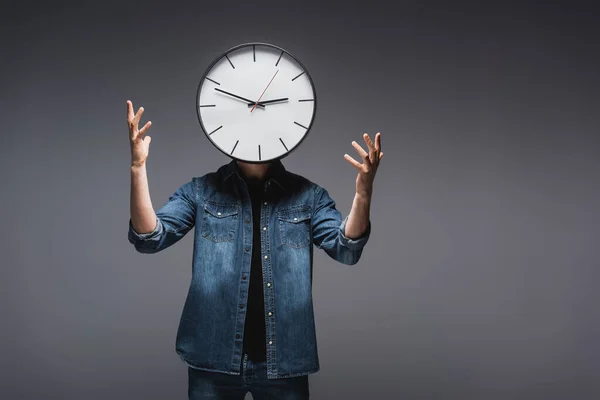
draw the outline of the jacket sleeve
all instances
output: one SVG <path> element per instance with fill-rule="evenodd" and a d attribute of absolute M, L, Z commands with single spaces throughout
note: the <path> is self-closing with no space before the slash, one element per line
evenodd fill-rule
<path fill-rule="evenodd" d="M 168 200 L 156 213 L 157 220 L 155 229 L 151 232 L 147 233 L 140 233 L 136 232 L 129 218 L 128 240 L 139 253 L 155 253 L 167 248 L 181 239 L 195 224 L 196 215 L 197 179 L 193 178 L 191 181 L 186 183 L 181 186 L 170 196 Z"/>
<path fill-rule="evenodd" d="M 343 220 L 340 212 L 336 208 L 336 203 L 329 195 L 327 190 L 317 185 L 315 192 L 312 232 L 313 238 L 313 242 L 317 248 L 322 249 L 332 258 L 342 263 L 349 265 L 353 265 L 357 263 L 361 256 L 363 249 L 369 238 L 371 230 L 371 221 L 369 221 L 367 229 L 359 238 L 352 239 L 345 236 L 345 227 L 348 219 L 347 215 Z"/>

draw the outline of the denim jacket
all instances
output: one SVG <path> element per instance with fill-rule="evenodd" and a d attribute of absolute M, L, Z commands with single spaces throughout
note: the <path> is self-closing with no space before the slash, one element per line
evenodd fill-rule
<path fill-rule="evenodd" d="M 194 227 L 194 244 L 191 282 L 181 316 L 176 338 L 176 351 L 184 362 L 194 368 L 236 375 L 240 374 L 245 319 L 253 245 L 261 246 L 267 350 L 267 375 L 270 379 L 305 375 L 319 371 L 312 292 L 313 244 L 334 259 L 346 265 L 356 265 L 370 234 L 371 222 L 361 237 L 352 240 L 344 235 L 347 218 L 342 218 L 327 190 L 305 178 L 287 171 L 279 159 L 271 164 L 270 177 L 265 181 L 261 217 L 261 243 L 253 243 L 252 210 L 248 189 L 236 162 L 232 160 L 215 171 L 192 179 L 178 188 L 157 213 L 157 224 L 153 232 L 141 234 L 135 231 L 129 219 L 128 239 L 139 253 L 156 253 L 174 244 Z"/>

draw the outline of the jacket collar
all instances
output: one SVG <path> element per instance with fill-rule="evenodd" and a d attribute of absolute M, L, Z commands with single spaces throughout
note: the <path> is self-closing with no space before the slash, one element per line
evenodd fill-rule
<path fill-rule="evenodd" d="M 266 178 L 266 182 L 273 181 L 283 189 L 285 188 L 284 185 L 285 180 L 286 170 L 280 159 L 270 162 L 270 166 L 268 170 Z M 230 177 L 235 176 L 240 180 L 244 180 L 242 171 L 238 167 L 236 160 L 232 160 L 227 164 L 225 166 L 223 175 L 226 182 Z"/>

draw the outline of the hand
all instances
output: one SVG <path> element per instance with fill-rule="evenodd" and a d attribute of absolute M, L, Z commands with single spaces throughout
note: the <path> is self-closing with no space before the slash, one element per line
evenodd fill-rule
<path fill-rule="evenodd" d="M 363 137 L 369 149 L 368 154 L 357 142 L 353 141 L 352 144 L 359 153 L 363 160 L 362 164 L 357 161 L 348 154 L 344 154 L 344 158 L 359 170 L 356 182 L 356 193 L 369 199 L 372 193 L 374 178 L 381 159 L 383 158 L 383 153 L 381 150 L 381 134 L 378 132 L 375 137 L 375 145 L 366 132 Z"/>
<path fill-rule="evenodd" d="M 244 101 L 247 102 L 249 106 L 254 106 L 255 104 L 255 102 L 246 98 L 240 96 L 223 90 L 218 88 L 215 88 L 216 91 L 221 92 L 228 95 L 233 97 Z M 264 105 L 260 104 L 258 106 L 264 109 Z"/>
<path fill-rule="evenodd" d="M 280 70 L 277 70 L 267 85 L 258 99 L 252 108 L 250 112 L 252 113 L 258 104 L 264 94 L 268 88 L 279 71 Z"/>
<path fill-rule="evenodd" d="M 289 100 L 289 98 L 277 98 L 279 99 L 275 99 L 264 101 L 257 102 L 260 107 L 262 105 L 275 103 L 280 102 L 284 102 Z M 248 106 L 250 107 L 254 106 L 254 103 L 249 103 Z"/>
<path fill-rule="evenodd" d="M 151 125 L 151 121 L 148 121 L 140 131 L 137 127 L 144 110 L 143 106 L 139 108 L 138 112 L 134 115 L 132 102 L 128 100 L 127 103 L 129 132 L 132 162 L 132 166 L 142 166 L 145 164 L 149 151 L 149 145 L 151 141 L 151 137 L 149 136 L 142 138 Z"/>

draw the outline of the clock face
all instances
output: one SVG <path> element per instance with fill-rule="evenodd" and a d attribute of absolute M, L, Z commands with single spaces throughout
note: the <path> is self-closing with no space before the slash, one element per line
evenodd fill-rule
<path fill-rule="evenodd" d="M 198 89 L 196 106 L 201 127 L 211 142 L 223 153 L 234 159 L 252 163 L 263 163 L 284 157 L 296 148 L 307 135 L 312 125 L 316 110 L 316 97 L 313 82 L 308 72 L 298 60 L 285 50 L 273 45 L 262 43 L 249 43 L 234 47 L 216 59 L 208 68 L 201 80 Z"/>

